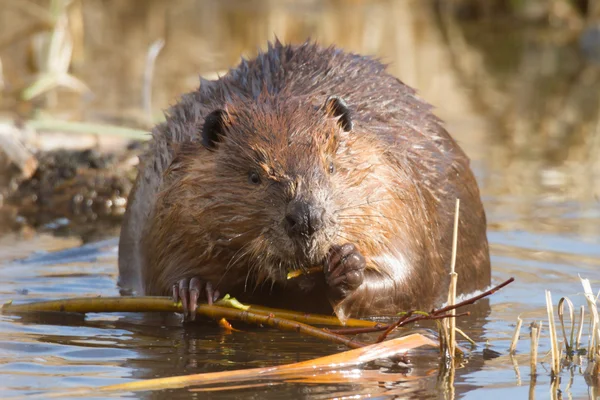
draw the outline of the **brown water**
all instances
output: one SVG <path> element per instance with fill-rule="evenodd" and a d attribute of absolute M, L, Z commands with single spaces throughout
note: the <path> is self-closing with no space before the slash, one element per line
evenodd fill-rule
<path fill-rule="evenodd" d="M 549 357 L 538 369 L 537 382 L 530 379 L 528 327 L 533 320 L 546 320 L 544 289 L 552 290 L 554 302 L 567 294 L 577 306 L 583 303 L 578 275 L 589 278 L 597 291 L 600 287 L 600 137 L 599 118 L 600 68 L 579 51 L 577 34 L 522 27 L 512 21 L 481 24 L 459 24 L 424 1 L 185 1 L 92 1 L 77 2 L 69 9 L 74 48 L 71 72 L 89 85 L 94 97 L 59 91 L 54 102 L 34 104 L 60 117 L 137 124 L 149 115 L 155 117 L 181 93 L 197 87 L 197 74 L 213 74 L 234 65 L 241 55 L 251 55 L 275 34 L 283 41 L 300 41 L 309 36 L 325 44 L 334 43 L 349 50 L 378 55 L 391 64 L 389 69 L 430 101 L 472 159 L 487 212 L 495 283 L 514 275 L 516 282 L 457 324 L 476 339 L 478 346 L 457 373 L 453 387 L 457 398 L 547 398 L 558 394 L 550 389 Z M 227 334 L 215 327 L 183 327 L 175 316 L 92 314 L 84 317 L 65 315 L 18 317 L 0 316 L 0 397 L 4 397 L 103 385 L 155 377 L 283 364 L 330 354 L 343 348 L 295 334 L 244 327 L 245 333 Z M 11 299 L 16 302 L 84 296 L 117 296 L 116 238 L 85 248 L 77 237 L 60 238 L 47 233 L 19 233 L 0 237 L 0 303 Z M 272 398 L 295 397 L 452 397 L 443 379 L 438 376 L 437 353 L 433 351 L 415 355 L 405 380 L 392 375 L 398 368 L 383 364 L 364 366 L 377 372 L 377 378 L 325 384 L 291 383 L 215 392 L 177 391 L 110 395 L 147 398 L 230 397 Z M 5 84 L 18 89 L 30 76 L 26 39 L 0 49 Z M 596 398 L 599 389 L 574 366 L 561 372 L 561 397 Z M 157 38 L 165 38 L 165 46 L 156 59 L 151 110 L 142 111 L 143 74 L 147 49 Z M 5 7 L 0 13 L 0 39 L 30 25 L 35 19 L 17 7 Z M 524 320 L 515 367 L 507 352 L 518 315 Z M 21 110 L 9 95 L 1 103 L 6 111 Z M 543 331 L 540 350 L 543 357 L 549 349 L 547 330 Z M 500 357 L 489 357 L 486 347 L 501 353 Z"/>

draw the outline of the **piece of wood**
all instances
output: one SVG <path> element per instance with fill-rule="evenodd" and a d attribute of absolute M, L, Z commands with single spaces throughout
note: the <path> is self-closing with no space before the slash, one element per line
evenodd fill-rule
<path fill-rule="evenodd" d="M 254 383 L 258 381 L 271 383 L 295 381 L 304 382 L 318 382 L 323 379 L 335 382 L 354 383 L 356 379 L 356 372 L 349 375 L 345 373 L 347 369 L 375 360 L 394 356 L 422 346 L 437 347 L 438 343 L 420 334 L 412 334 L 402 337 L 388 340 L 384 342 L 315 359 L 285 365 L 229 371 L 216 372 L 143 380 L 94 388 L 76 389 L 64 392 L 50 393 L 44 393 L 43 398 L 59 398 L 98 394 L 161 390 L 199 386 L 216 390 L 227 390 L 227 385 L 239 385 L 248 382 Z M 392 381 L 421 379 L 426 376 L 417 376 L 398 374 L 390 376 Z M 374 379 L 385 380 L 387 372 Z M 35 394 L 29 398 L 41 398 Z"/>
<path fill-rule="evenodd" d="M 5 171 L 10 167 L 19 174 L 19 178 L 27 179 L 31 177 L 35 171 L 38 165 L 37 159 L 21 142 L 19 138 L 20 134 L 18 128 L 13 125 L 8 123 L 2 123 L 0 126 L 0 165 Z"/>

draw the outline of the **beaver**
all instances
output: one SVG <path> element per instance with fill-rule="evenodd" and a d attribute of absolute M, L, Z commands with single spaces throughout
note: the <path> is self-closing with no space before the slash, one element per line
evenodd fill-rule
<path fill-rule="evenodd" d="M 119 251 L 120 285 L 146 295 L 171 295 L 182 301 L 186 318 L 192 319 L 200 298 L 212 303 L 220 293 L 304 310 L 316 304 L 318 310 L 334 312 L 340 317 L 394 314 L 402 310 L 430 308 L 447 296 L 455 201 L 461 199 L 457 265 L 458 292 L 470 292 L 490 284 L 490 265 L 485 216 L 477 184 L 466 156 L 432 112 L 432 107 L 417 96 L 415 91 L 387 72 L 379 60 L 308 42 L 298 45 L 283 45 L 278 40 L 252 60 L 245 60 L 216 81 L 201 80 L 199 89 L 185 95 L 168 111 L 166 121 L 154 128 L 149 150 L 141 156 L 138 177 L 131 193 L 121 233 Z M 288 272 L 323 265 L 322 271 L 287 280 Z"/>

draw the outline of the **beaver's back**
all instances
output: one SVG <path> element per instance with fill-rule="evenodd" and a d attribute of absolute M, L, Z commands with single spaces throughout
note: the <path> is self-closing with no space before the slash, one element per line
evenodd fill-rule
<path fill-rule="evenodd" d="M 415 91 L 388 73 L 385 66 L 374 58 L 344 52 L 334 47 L 322 48 L 315 44 L 306 43 L 299 46 L 284 46 L 277 42 L 264 53 L 260 53 L 255 59 L 242 61 L 240 65 L 218 80 L 210 81 L 202 79 L 199 90 L 182 96 L 180 102 L 170 109 L 168 121 L 153 132 L 153 140 L 174 143 L 198 140 L 198 136 L 191 133 L 184 127 L 197 124 L 207 112 L 224 106 L 234 98 L 257 99 L 265 89 L 271 94 L 300 98 L 319 107 L 327 97 L 333 94 L 340 96 L 350 105 L 354 121 L 359 120 L 373 128 L 372 132 L 385 140 L 392 141 L 407 134 L 422 134 L 432 138 L 438 135 L 449 137 L 446 133 L 432 130 L 420 129 L 439 122 L 431 113 L 432 107 L 415 95 Z M 401 130 L 393 130 L 395 124 Z"/>

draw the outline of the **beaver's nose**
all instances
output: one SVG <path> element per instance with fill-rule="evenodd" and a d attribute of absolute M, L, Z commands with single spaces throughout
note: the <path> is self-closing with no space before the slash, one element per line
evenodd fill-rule
<path fill-rule="evenodd" d="M 324 217 L 324 210 L 305 200 L 294 200 L 288 203 L 284 224 L 287 232 L 290 237 L 296 237 L 303 236 L 307 237 L 312 235 L 323 227 Z"/>

